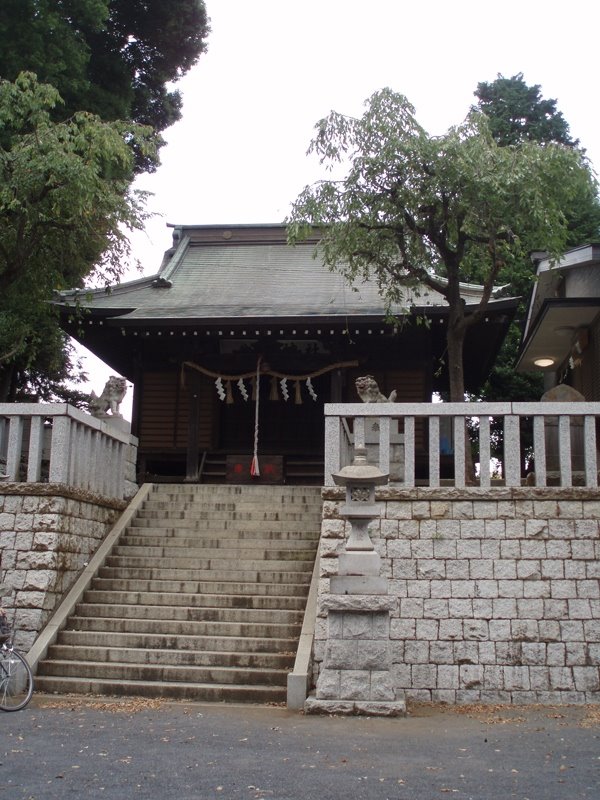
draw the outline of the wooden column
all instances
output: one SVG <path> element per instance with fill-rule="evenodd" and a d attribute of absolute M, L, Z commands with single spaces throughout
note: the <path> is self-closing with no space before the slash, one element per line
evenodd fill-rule
<path fill-rule="evenodd" d="M 330 396 L 330 403 L 342 403 L 342 387 L 343 377 L 341 368 L 331 371 Z"/>
<path fill-rule="evenodd" d="M 199 438 L 200 408 L 200 393 L 199 388 L 200 378 L 189 371 L 186 377 L 187 387 L 189 394 L 189 416 L 186 461 L 186 469 L 185 482 L 197 482 L 199 479 L 199 465 L 200 461 Z"/>

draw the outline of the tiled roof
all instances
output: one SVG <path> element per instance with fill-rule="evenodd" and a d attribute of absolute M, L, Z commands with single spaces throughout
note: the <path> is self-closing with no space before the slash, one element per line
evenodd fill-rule
<path fill-rule="evenodd" d="M 314 256 L 315 246 L 310 243 L 291 247 L 283 242 L 267 243 L 202 243 L 184 234 L 175 251 L 156 275 L 115 286 L 111 291 L 97 290 L 78 296 L 82 304 L 121 320 L 134 322 L 184 319 L 249 319 L 316 316 L 339 317 L 382 316 L 385 307 L 374 282 L 358 282 L 351 287 L 338 272 L 331 272 Z M 445 306 L 442 296 L 425 288 L 420 294 L 406 292 L 406 307 Z M 463 293 L 467 302 L 478 302 L 481 287 L 465 286 Z M 74 294 L 66 292 L 61 295 L 62 301 L 72 300 Z"/>

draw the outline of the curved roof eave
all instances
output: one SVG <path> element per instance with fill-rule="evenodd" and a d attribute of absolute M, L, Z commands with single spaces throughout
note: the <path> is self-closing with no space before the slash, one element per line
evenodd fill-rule
<path fill-rule="evenodd" d="M 238 241 L 198 242 L 186 231 L 202 230 L 199 226 L 178 226 L 178 230 L 186 232 L 179 236 L 174 247 L 167 251 L 158 273 L 105 288 L 60 292 L 55 303 L 64 310 L 76 303 L 94 313 L 131 320 L 240 318 L 357 316 L 362 317 L 385 317 L 385 305 L 373 281 L 350 285 L 340 273 L 328 270 L 314 258 L 314 242 L 289 247 L 285 241 L 262 242 Z M 406 290 L 405 304 L 394 306 L 393 313 L 399 316 L 414 310 L 418 313 L 441 313 L 446 306 L 444 296 L 425 287 Z M 461 282 L 461 293 L 469 306 L 477 304 L 483 293 L 483 286 Z M 446 282 L 443 277 L 435 276 L 442 285 Z M 261 226 L 244 226 L 249 231 Z M 231 226 L 220 226 L 221 230 L 228 231 Z M 217 226 L 206 226 L 211 232 Z"/>

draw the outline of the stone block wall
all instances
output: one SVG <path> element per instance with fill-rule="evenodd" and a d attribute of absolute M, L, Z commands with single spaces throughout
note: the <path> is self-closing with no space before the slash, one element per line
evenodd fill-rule
<path fill-rule="evenodd" d="M 1 603 L 15 624 L 17 646 L 27 652 L 55 609 L 63 594 L 67 592 L 84 566 L 89 560 L 126 504 L 122 502 L 111 502 L 88 493 L 50 484 L 7 484 L 0 487 L 0 581 L 10 588 Z"/>
<path fill-rule="evenodd" d="M 133 437 L 134 442 L 129 444 L 125 451 L 124 477 L 123 482 L 123 497 L 130 500 L 136 493 L 139 487 L 137 483 L 137 453 L 138 449 L 137 444 L 137 438 Z"/>
<path fill-rule="evenodd" d="M 389 594 L 398 599 L 397 610 L 391 611 L 390 630 L 392 670 L 397 691 L 408 699 L 454 703 L 579 703 L 600 701 L 600 500 L 596 491 L 584 489 L 540 489 L 521 487 L 510 489 L 396 489 L 389 487 L 378 493 L 383 516 L 370 525 L 371 538 L 382 559 L 382 573 L 387 580 Z M 348 533 L 347 523 L 338 516 L 341 499 L 339 490 L 326 488 L 320 552 L 321 558 L 320 602 L 315 637 L 315 666 L 317 675 L 326 647 L 329 576 L 337 574 L 337 559 Z"/>

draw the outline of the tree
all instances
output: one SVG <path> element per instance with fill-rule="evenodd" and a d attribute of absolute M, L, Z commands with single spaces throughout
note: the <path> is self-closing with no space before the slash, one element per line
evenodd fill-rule
<path fill-rule="evenodd" d="M 72 343 L 58 326 L 54 315 L 41 312 L 35 315 L 32 331 L 33 345 L 28 348 L 33 357 L 28 358 L 27 352 L 0 366 L 0 397 L 3 402 L 65 402 L 78 407 L 85 407 L 89 398 L 87 393 L 77 388 L 87 377 L 83 369 L 81 361 Z"/>
<path fill-rule="evenodd" d="M 571 138 L 568 125 L 561 112 L 557 110 L 557 100 L 542 98 L 540 85 L 527 86 L 521 72 L 508 79 L 499 73 L 494 82 L 479 82 L 474 93 L 479 102 L 471 109 L 484 112 L 490 121 L 490 131 L 496 142 L 501 145 L 514 145 L 529 141 L 544 143 L 555 143 L 576 147 L 579 143 Z"/>
<path fill-rule="evenodd" d="M 24 73 L 14 82 L 0 81 L 0 386 L 4 386 L 2 399 L 10 395 L 10 386 L 16 367 L 30 366 L 56 336 L 50 333 L 53 311 L 49 301 L 56 289 L 81 286 L 84 278 L 92 273 L 97 280 L 115 281 L 124 269 L 129 249 L 126 231 L 142 227 L 144 220 L 144 193 L 131 190 L 135 166 L 132 145 L 149 158 L 155 157 L 155 139 L 151 128 L 124 122 L 105 122 L 86 112 L 79 112 L 65 122 L 53 122 L 51 112 L 61 99 L 53 87 L 38 82 L 32 73 Z"/>
<path fill-rule="evenodd" d="M 492 82 L 479 82 L 474 93 L 479 102 L 471 110 L 483 112 L 489 119 L 491 133 L 497 143 L 502 146 L 514 145 L 529 141 L 545 144 L 560 144 L 577 149 L 581 155 L 582 163 L 591 169 L 585 157 L 585 150 L 571 137 L 569 126 L 563 115 L 557 108 L 557 100 L 542 98 L 540 85 L 528 86 L 521 72 L 509 78 L 500 75 Z M 567 221 L 567 247 L 573 247 L 597 240 L 600 235 L 600 206 L 595 181 L 589 181 L 582 184 L 563 210 Z M 523 292 L 528 286 L 518 288 Z"/>
<path fill-rule="evenodd" d="M 181 116 L 181 96 L 171 85 L 186 73 L 206 48 L 208 21 L 203 0 L 2 0 L 0 7 L 0 78 L 15 82 L 22 71 L 34 72 L 40 81 L 53 86 L 63 98 L 44 105 L 46 136 L 50 121 L 66 123 L 70 132 L 65 141 L 76 141 L 76 128 L 91 130 L 99 120 L 78 115 L 82 110 L 110 122 L 122 121 L 113 131 L 121 133 L 121 139 L 135 155 L 135 169 L 125 168 L 120 185 L 125 206 L 135 198 L 129 192 L 129 182 L 135 173 L 154 170 L 159 162 L 158 151 L 163 142 L 160 132 Z M 84 237 L 83 249 L 72 254 L 53 247 L 47 256 L 59 258 L 55 266 L 48 262 L 47 279 L 30 286 L 23 271 L 22 283 L 30 289 L 25 302 L 14 285 L 11 291 L 11 307 L 8 294 L 0 298 L 0 397 L 17 397 L 32 392 L 48 400 L 68 392 L 61 383 L 67 375 L 72 380 L 77 373 L 66 340 L 40 299 L 44 291 L 62 285 L 80 285 L 84 268 L 91 272 L 102 251 L 102 228 L 98 228 L 94 243 Z M 19 155 L 8 156 L 11 147 L 24 131 L 14 131 L 5 121 L 0 127 L 1 169 L 23 168 Z M 8 207 L 0 208 L 5 223 L 0 231 L 0 245 L 15 216 L 8 217 Z M 109 237 L 113 256 L 107 259 L 119 273 L 117 240 Z M 107 160 L 104 178 L 117 166 L 111 155 Z M 48 231 L 54 210 L 46 204 Z M 152 126 L 143 130 L 129 126 L 131 122 Z M 67 260 L 73 255 L 75 259 L 70 278 Z M 0 287 L 7 268 L 0 262 Z M 64 180 L 77 180 L 76 170 Z M 54 130 L 58 138 L 62 129 Z"/>
<path fill-rule="evenodd" d="M 442 294 L 448 305 L 449 319 L 447 337 L 450 401 L 464 400 L 463 346 L 467 330 L 483 317 L 495 283 L 522 265 L 524 249 L 532 245 L 556 255 L 565 247 L 566 225 L 561 206 L 592 179 L 575 149 L 556 144 L 542 145 L 529 141 L 501 148 L 493 138 L 486 115 L 472 111 L 463 124 L 438 137 L 430 137 L 415 119 L 414 110 L 405 98 L 385 88 L 368 99 L 364 115 L 357 119 L 334 112 L 317 124 L 317 134 L 309 148 L 331 169 L 341 163 L 347 169 L 345 178 L 326 180 L 305 188 L 293 205 L 289 223 L 289 238 L 292 243 L 305 238 L 308 225 L 322 229 L 321 250 L 325 264 L 352 279 L 374 277 L 389 307 L 403 301 L 405 288 L 422 285 Z M 467 310 L 458 285 L 475 273 L 484 275 L 482 300 L 474 311 Z"/>
<path fill-rule="evenodd" d="M 475 93 L 478 103 L 471 110 L 485 113 L 489 120 L 491 133 L 497 143 L 503 147 L 530 141 L 546 144 L 560 144 L 579 150 L 583 166 L 589 167 L 579 142 L 571 137 L 568 123 L 558 109 L 556 100 L 543 98 L 540 85 L 527 86 L 523 73 L 508 78 L 500 75 L 492 82 L 479 82 Z M 515 357 L 519 347 L 520 323 L 518 318 L 513 323 L 490 376 L 479 395 L 483 400 L 538 400 L 544 390 L 541 373 L 516 374 L 514 370 Z M 598 240 L 600 236 L 600 208 L 595 181 L 591 180 L 582 183 L 563 208 L 567 226 L 566 247 L 573 247 Z M 535 269 L 530 259 L 525 256 L 521 268 L 511 275 L 510 292 L 523 297 L 519 316 L 524 313 L 525 304 L 535 277 Z"/>
<path fill-rule="evenodd" d="M 105 120 L 128 120 L 151 126 L 158 133 L 181 117 L 181 96 L 170 86 L 189 70 L 205 49 L 209 29 L 204 0 L 2 0 L 0 11 L 0 77 L 12 81 L 24 70 L 35 72 L 39 80 L 54 85 L 65 102 L 53 110 L 54 119 L 69 119 L 75 112 L 83 110 L 96 114 Z M 138 170 L 152 170 L 159 161 L 138 153 Z"/>

